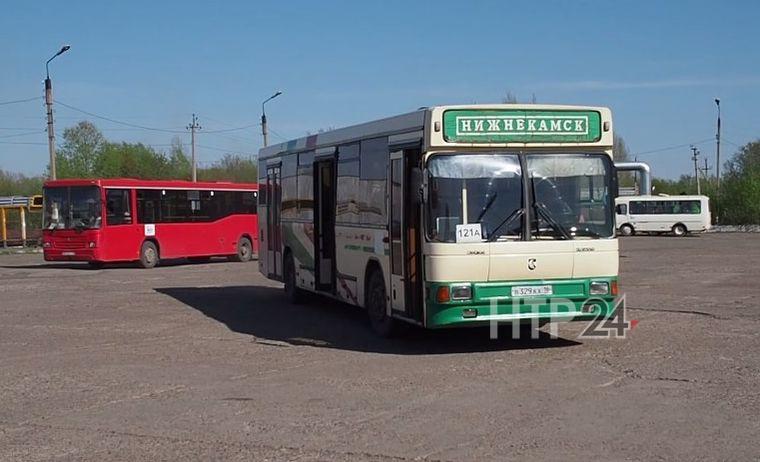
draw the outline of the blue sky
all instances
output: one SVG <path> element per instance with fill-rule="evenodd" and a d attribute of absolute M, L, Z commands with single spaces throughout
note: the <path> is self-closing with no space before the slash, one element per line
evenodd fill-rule
<path fill-rule="evenodd" d="M 198 139 L 200 164 L 212 162 L 228 152 L 256 153 L 262 143 L 259 127 L 221 133 L 204 133 L 258 123 L 261 101 L 278 89 L 285 93 L 267 105 L 272 142 L 301 136 L 322 128 L 338 127 L 438 104 L 499 102 L 507 92 L 543 103 L 603 105 L 611 107 L 616 129 L 639 159 L 650 163 L 656 176 L 675 177 L 691 168 L 689 146 L 655 152 L 650 151 L 697 142 L 712 165 L 715 159 L 715 97 L 721 98 L 725 160 L 740 145 L 760 137 L 760 56 L 757 33 L 760 1 L 545 1 L 539 2 L 475 1 L 281 2 L 231 1 L 7 2 L 0 17 L 0 103 L 43 95 L 44 62 L 66 42 L 73 48 L 50 64 L 56 99 L 73 107 L 124 122 L 181 132 L 146 131 L 96 119 L 59 105 L 55 109 L 58 140 L 64 129 L 85 118 L 95 122 L 110 140 L 149 143 L 163 150 L 175 135 L 190 143 L 185 127 L 196 112 L 203 128 Z M 32 174 L 44 172 L 48 160 L 42 99 L 16 104 L 0 104 L 0 169 Z"/>

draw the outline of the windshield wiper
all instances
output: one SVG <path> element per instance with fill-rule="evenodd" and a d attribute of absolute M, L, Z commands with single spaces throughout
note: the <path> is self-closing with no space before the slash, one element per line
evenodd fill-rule
<path fill-rule="evenodd" d="M 548 210 L 547 206 L 541 202 L 536 201 L 534 204 L 534 207 L 538 214 L 545 220 L 565 239 L 571 239 L 570 235 L 566 229 L 554 219 Z"/>
<path fill-rule="evenodd" d="M 479 215 L 475 221 L 476 222 L 480 222 L 483 217 L 493 204 L 498 194 L 496 191 L 491 197 L 485 207 L 484 207 Z"/>
<path fill-rule="evenodd" d="M 498 230 L 514 221 L 518 218 L 522 216 L 524 212 L 524 208 L 520 208 L 515 210 L 509 215 L 497 226 L 493 230 L 489 232 L 488 242 L 492 242 L 499 237 Z"/>
<path fill-rule="evenodd" d="M 556 221 L 548 210 L 548 207 L 542 202 L 535 200 L 536 196 L 535 179 L 532 175 L 530 178 L 532 193 L 534 200 L 533 208 L 535 209 L 537 214 L 544 218 L 557 232 L 561 234 L 564 239 L 571 239 L 570 235 L 565 228 Z"/>

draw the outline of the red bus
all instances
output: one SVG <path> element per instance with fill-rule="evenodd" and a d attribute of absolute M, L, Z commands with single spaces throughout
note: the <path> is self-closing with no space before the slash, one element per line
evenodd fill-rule
<path fill-rule="evenodd" d="M 249 261 L 258 251 L 257 220 L 256 214 L 258 185 L 220 182 L 156 181 L 128 179 L 67 180 L 46 181 L 43 190 L 43 247 L 45 261 L 87 261 L 94 267 L 106 262 L 137 261 L 142 267 L 151 268 L 162 259 L 187 258 L 194 260 L 205 260 L 213 256 L 224 256 L 237 261 Z"/>

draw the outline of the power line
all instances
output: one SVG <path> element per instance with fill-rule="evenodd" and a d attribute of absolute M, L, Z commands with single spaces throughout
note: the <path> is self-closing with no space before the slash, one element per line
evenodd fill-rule
<path fill-rule="evenodd" d="M 184 131 L 151 127 L 135 124 L 118 120 L 103 116 L 69 105 L 58 100 L 55 100 L 56 103 L 69 109 L 100 119 L 108 121 L 114 123 L 144 130 L 161 132 L 170 133 L 185 133 Z"/>
<path fill-rule="evenodd" d="M 713 141 L 715 138 L 711 138 L 707 139 L 694 142 L 677 145 L 646 151 L 631 154 L 635 156 L 646 155 L 666 151 L 670 150 L 681 149 L 681 148 L 693 146 Z"/>
<path fill-rule="evenodd" d="M 289 141 L 289 138 L 287 138 L 275 131 L 270 128 L 272 127 L 268 127 L 268 131 L 284 141 Z"/>
<path fill-rule="evenodd" d="M 721 138 L 721 140 L 738 148 L 741 148 L 744 147 L 732 141 L 728 140 L 724 138 Z"/>
<path fill-rule="evenodd" d="M 0 144 L 13 145 L 47 145 L 47 143 L 33 142 L 16 142 L 0 141 Z"/>
<path fill-rule="evenodd" d="M 9 138 L 22 136 L 26 136 L 36 134 L 45 133 L 45 130 L 34 130 L 36 131 L 32 131 L 23 133 L 19 133 L 7 135 L 0 136 L 0 138 Z"/>
<path fill-rule="evenodd" d="M 24 99 L 8 101 L 0 102 L 0 106 L 5 105 L 15 104 L 33 101 L 36 100 L 42 99 L 41 95 L 36 97 L 33 97 Z"/>
<path fill-rule="evenodd" d="M 209 149 L 221 152 L 236 154 L 245 154 L 245 153 L 239 150 L 231 150 L 212 146 L 202 145 L 197 145 L 197 146 L 205 149 Z"/>

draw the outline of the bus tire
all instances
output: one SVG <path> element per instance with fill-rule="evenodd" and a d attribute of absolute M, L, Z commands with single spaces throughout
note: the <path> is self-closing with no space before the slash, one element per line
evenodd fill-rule
<path fill-rule="evenodd" d="M 289 301 L 293 304 L 302 304 L 305 299 L 303 290 L 297 287 L 295 265 L 292 254 L 288 253 L 286 255 L 283 271 L 284 291 Z"/>
<path fill-rule="evenodd" d="M 141 267 L 148 269 L 154 267 L 158 264 L 159 260 L 159 254 L 158 250 L 156 246 L 153 242 L 149 241 L 144 241 L 141 247 L 139 263 Z"/>
<path fill-rule="evenodd" d="M 621 235 L 626 236 L 632 236 L 635 232 L 632 226 L 628 224 L 623 224 L 619 229 Z"/>
<path fill-rule="evenodd" d="M 399 328 L 398 321 L 392 318 L 387 312 L 387 299 L 384 279 L 381 271 L 377 269 L 371 271 L 367 281 L 365 296 L 365 305 L 372 328 L 379 336 L 387 338 L 395 336 L 398 332 Z"/>
<path fill-rule="evenodd" d="M 673 234 L 678 237 L 682 237 L 686 236 L 687 232 L 687 228 L 682 224 L 678 224 L 674 225 L 672 229 Z"/>
<path fill-rule="evenodd" d="M 249 262 L 252 258 L 252 244 L 249 238 L 244 236 L 239 239 L 237 246 L 237 250 L 236 254 L 232 256 L 232 260 L 238 262 Z"/>

